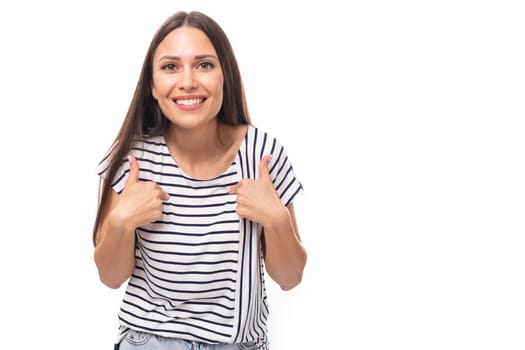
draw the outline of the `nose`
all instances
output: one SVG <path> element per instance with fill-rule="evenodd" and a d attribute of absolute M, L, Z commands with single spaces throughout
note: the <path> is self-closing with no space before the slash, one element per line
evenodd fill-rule
<path fill-rule="evenodd" d="M 187 91 L 190 91 L 196 88 L 197 84 L 195 80 L 194 73 L 192 69 L 185 69 L 182 73 L 181 75 L 180 88 Z"/>

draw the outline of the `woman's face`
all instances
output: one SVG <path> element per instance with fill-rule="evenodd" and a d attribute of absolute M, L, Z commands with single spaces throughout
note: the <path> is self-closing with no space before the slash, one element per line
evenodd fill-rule
<path fill-rule="evenodd" d="M 195 128 L 215 119 L 222 105 L 224 79 L 220 63 L 213 45 L 204 32 L 194 27 L 184 26 L 174 30 L 168 34 L 156 49 L 153 59 L 153 72 L 152 95 L 158 102 L 161 109 L 167 118 L 178 127 L 187 128 Z"/>

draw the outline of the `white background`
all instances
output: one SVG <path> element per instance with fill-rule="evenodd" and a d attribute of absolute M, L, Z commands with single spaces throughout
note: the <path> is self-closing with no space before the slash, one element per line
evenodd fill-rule
<path fill-rule="evenodd" d="M 268 287 L 271 312 L 270 337 L 274 349 L 525 349 L 525 256 L 524 252 L 525 168 L 525 12 L 518 1 L 285 1 L 83 1 L 31 0 L 1 3 L 0 12 L 1 219 L 0 259 L 2 343 L 21 342 L 19 349 L 111 349 L 117 333 L 117 314 L 123 290 L 110 290 L 99 282 L 92 257 L 91 228 L 95 213 L 98 179 L 94 169 L 115 135 L 129 104 L 149 41 L 162 21 L 176 10 L 200 10 L 214 17 L 228 34 L 238 58 L 254 124 L 274 134 L 285 147 L 307 192 L 295 202 L 300 231 L 310 256 L 301 286 L 283 293 L 270 281 Z"/>

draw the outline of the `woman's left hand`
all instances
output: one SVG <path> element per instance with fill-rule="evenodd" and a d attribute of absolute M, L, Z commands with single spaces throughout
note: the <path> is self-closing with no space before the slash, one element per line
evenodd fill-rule
<path fill-rule="evenodd" d="M 256 180 L 250 179 L 243 179 L 229 189 L 229 194 L 237 194 L 237 212 L 239 216 L 259 223 L 265 226 L 274 224 L 281 218 L 287 218 L 286 207 L 282 204 L 274 187 L 269 172 L 269 164 L 272 154 L 267 154 L 261 160 L 259 167 L 259 175 Z"/>

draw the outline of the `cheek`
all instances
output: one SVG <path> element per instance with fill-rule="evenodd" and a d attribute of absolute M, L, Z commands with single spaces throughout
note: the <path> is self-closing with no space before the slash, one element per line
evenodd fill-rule
<path fill-rule="evenodd" d="M 210 91 L 213 91 L 214 97 L 215 95 L 216 100 L 220 101 L 220 104 L 222 104 L 224 87 L 224 81 L 221 77 L 221 79 L 213 79 L 215 80 L 209 82 L 208 86 Z"/>
<path fill-rule="evenodd" d="M 156 99 L 161 98 L 169 94 L 170 88 L 171 85 L 172 87 L 172 82 L 170 82 L 170 79 L 163 78 L 159 79 L 159 78 L 154 76 L 153 78 L 152 87 L 153 97 Z"/>
<path fill-rule="evenodd" d="M 209 73 L 203 74 L 198 77 L 198 81 L 200 82 L 201 86 L 211 93 L 215 95 L 222 94 L 224 82 L 224 78 L 221 71 L 216 71 L 211 74 Z"/>
<path fill-rule="evenodd" d="M 223 84 L 223 80 L 221 77 L 220 79 L 215 76 L 205 76 L 200 79 L 201 86 L 205 88 L 207 90 L 216 94 L 219 92 L 222 92 Z"/>

